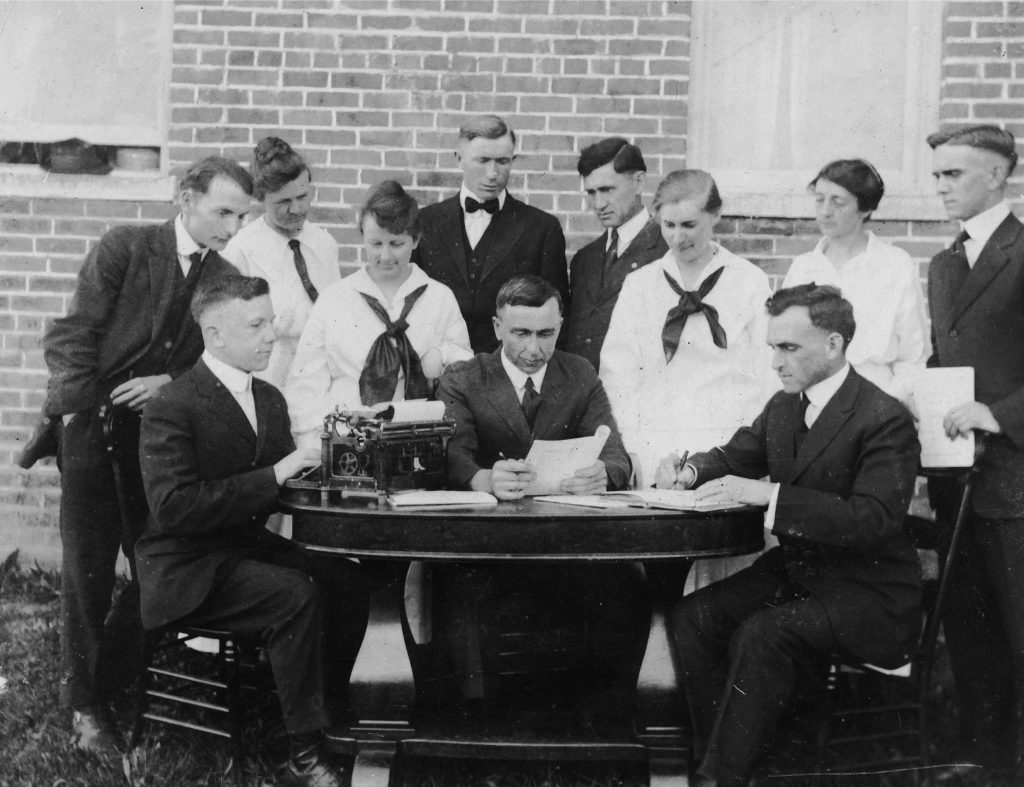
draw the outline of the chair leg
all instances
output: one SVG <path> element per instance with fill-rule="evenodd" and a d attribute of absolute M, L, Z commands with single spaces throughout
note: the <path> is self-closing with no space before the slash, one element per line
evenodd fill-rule
<path fill-rule="evenodd" d="M 129 751 L 133 750 L 139 745 L 144 719 L 144 715 L 148 709 L 148 693 L 150 682 L 151 668 L 155 650 L 157 634 L 150 632 L 144 632 L 141 667 L 137 678 L 134 707 L 134 716 L 132 729 L 129 741 Z"/>
<path fill-rule="evenodd" d="M 221 641 L 224 676 L 226 687 L 225 704 L 229 710 L 228 717 L 228 722 L 235 761 L 235 782 L 238 787 L 243 787 L 244 743 L 243 745 L 240 699 L 238 652 L 236 642 L 231 638 L 226 638 Z"/>

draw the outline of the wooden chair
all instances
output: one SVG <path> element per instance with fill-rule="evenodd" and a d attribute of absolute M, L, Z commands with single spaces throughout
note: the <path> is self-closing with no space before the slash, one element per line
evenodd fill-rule
<path fill-rule="evenodd" d="M 932 577 L 925 576 L 924 618 L 920 637 L 908 663 L 896 670 L 886 670 L 876 666 L 836 657 L 833 662 L 829 679 L 827 720 L 819 740 L 820 772 L 853 776 L 907 769 L 914 785 L 930 766 L 932 721 L 929 704 L 937 642 L 958 544 L 964 530 L 975 472 L 974 468 L 945 470 L 922 470 L 922 476 L 956 478 L 962 483 L 958 512 L 947 540 L 934 520 L 912 515 L 907 517 L 906 528 L 920 550 L 934 551 L 937 557 L 937 569 Z"/>

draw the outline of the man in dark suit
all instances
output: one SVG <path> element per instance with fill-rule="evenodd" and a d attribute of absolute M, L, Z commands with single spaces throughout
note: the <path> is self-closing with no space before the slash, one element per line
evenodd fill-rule
<path fill-rule="evenodd" d="M 914 488 L 920 448 L 910 413 L 899 403 L 853 371 L 844 356 L 854 332 L 853 308 L 834 288 L 810 284 L 779 291 L 768 300 L 768 342 L 774 350 L 773 365 L 784 385 L 751 426 L 740 429 L 727 444 L 694 456 L 680 469 L 678 457 L 670 457 L 658 468 L 658 485 L 695 486 L 701 504 L 738 503 L 768 507 L 765 525 L 781 543 L 761 556 L 751 567 L 685 597 L 672 614 L 672 636 L 695 731 L 694 754 L 701 761 L 691 785 L 744 785 L 796 690 L 823 685 L 830 653 L 841 653 L 890 668 L 905 663 L 920 621 L 920 573 L 916 550 L 901 528 Z"/>
<path fill-rule="evenodd" d="M 493 327 L 502 345 L 498 350 L 452 366 L 441 379 L 438 395 L 446 404 L 446 415 L 456 421 L 455 433 L 448 445 L 448 480 L 451 487 L 490 492 L 503 501 L 520 499 L 536 472 L 524 461 L 534 439 L 559 440 L 593 435 L 602 424 L 612 430 L 596 463 L 561 480 L 561 493 L 591 494 L 627 486 L 631 470 L 604 389 L 592 367 L 580 357 L 554 349 L 562 320 L 560 294 L 551 284 L 534 275 L 511 278 L 498 292 Z M 591 638 L 587 645 L 595 680 L 584 688 L 598 718 L 604 713 L 618 713 L 618 721 L 628 718 L 649 624 L 649 604 L 638 567 L 564 568 L 554 575 L 548 570 L 482 570 L 489 580 L 483 600 L 474 600 L 474 605 L 486 610 L 489 601 L 532 587 L 547 588 L 546 601 L 567 596 L 587 622 Z"/>
<path fill-rule="evenodd" d="M 567 320 L 566 350 L 584 356 L 599 370 L 600 354 L 613 310 L 624 279 L 629 273 L 665 255 L 668 250 L 659 227 L 643 205 L 642 196 L 646 178 L 646 166 L 640 149 L 619 137 L 612 137 L 590 145 L 582 151 L 577 166 L 591 208 L 599 221 L 608 231 L 579 251 L 573 259 L 570 268 L 570 288 L 572 296 L 572 309 Z"/>
<path fill-rule="evenodd" d="M 929 270 L 928 299 L 932 322 L 933 353 L 929 366 L 968 366 L 974 368 L 975 400 L 956 405 L 943 419 L 949 437 L 980 431 L 987 436 L 972 497 L 969 519 L 953 571 L 952 588 L 944 623 L 961 710 L 965 755 L 987 768 L 1008 769 L 1009 783 L 1022 783 L 1024 750 L 1024 226 L 1010 211 L 1003 194 L 1017 162 L 1013 135 L 995 126 L 975 126 L 934 134 L 927 139 L 934 150 L 934 174 L 949 217 L 960 220 L 962 231 L 952 246 L 934 257 Z M 941 520 L 951 522 L 960 492 L 950 483 L 932 483 L 930 489 Z"/>
<path fill-rule="evenodd" d="M 107 705 L 116 682 L 134 675 L 130 657 L 139 653 L 138 588 L 135 579 L 110 607 L 119 547 L 132 563 L 134 542 L 147 514 L 137 460 L 138 412 L 160 387 L 192 366 L 202 351 L 201 333 L 188 311 L 188 302 L 198 282 L 236 270 L 217 254 L 240 227 L 250 205 L 253 181 L 234 161 L 210 157 L 191 166 L 180 183 L 180 215 L 161 226 L 118 226 L 106 233 L 85 259 L 67 315 L 53 322 L 44 339 L 44 355 L 50 374 L 44 413 L 64 423 L 60 460 L 62 489 L 60 527 L 63 550 L 62 587 L 62 702 L 72 708 L 75 745 L 89 750 L 114 751 L 119 741 Z M 104 445 L 102 409 L 118 408 L 128 413 L 120 439 L 119 484 Z"/>
<path fill-rule="evenodd" d="M 331 724 L 331 715 L 342 712 L 347 681 L 366 626 L 368 603 L 356 563 L 311 554 L 265 528 L 267 518 L 277 507 L 279 486 L 289 477 L 319 461 L 319 454 L 294 449 L 285 400 L 277 389 L 251 375 L 267 367 L 274 339 L 273 310 L 265 279 L 225 275 L 202 283 L 192 301 L 192 313 L 201 328 L 206 350 L 193 368 L 162 388 L 144 409 L 140 444 L 141 470 L 151 514 L 136 547 L 143 624 L 150 630 L 172 623 L 220 628 L 258 639 L 265 645 L 291 744 L 291 754 L 282 771 L 283 783 L 327 787 L 341 785 L 340 774 L 320 753 L 320 731 Z"/>
<path fill-rule="evenodd" d="M 502 284 L 515 275 L 536 274 L 553 284 L 565 301 L 569 296 L 563 231 L 556 217 L 509 196 L 506 189 L 515 155 L 516 135 L 502 118 L 492 115 L 470 118 L 461 126 L 456 157 L 463 171 L 463 183 L 458 195 L 423 209 L 420 214 L 423 233 L 412 258 L 429 276 L 447 285 L 454 293 L 466 323 L 473 352 L 491 352 L 498 346 L 492 327 L 495 297 Z"/>

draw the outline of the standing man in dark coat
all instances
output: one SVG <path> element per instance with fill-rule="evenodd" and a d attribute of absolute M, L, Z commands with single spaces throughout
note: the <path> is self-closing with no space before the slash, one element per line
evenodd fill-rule
<path fill-rule="evenodd" d="M 143 624 L 150 630 L 173 622 L 224 629 L 259 640 L 265 645 L 291 745 L 291 757 L 283 764 L 282 783 L 310 787 L 341 787 L 337 768 L 320 753 L 320 734 L 344 709 L 345 688 L 366 626 L 368 603 L 356 563 L 311 553 L 266 529 L 267 517 L 277 509 L 279 487 L 292 475 L 319 462 L 319 451 L 295 450 L 284 397 L 275 387 L 251 375 L 267 367 L 275 337 L 272 306 L 266 280 L 228 275 L 201 284 L 192 302 L 192 313 L 201 328 L 206 350 L 193 368 L 160 390 L 144 410 L 140 446 L 141 470 L 151 514 L 136 547 Z"/>
<path fill-rule="evenodd" d="M 633 271 L 665 255 L 668 250 L 659 227 L 643 205 L 642 196 L 646 178 L 646 165 L 640 149 L 619 137 L 611 137 L 583 149 L 578 162 L 578 168 L 590 208 L 607 231 L 576 254 L 570 266 L 570 284 L 572 308 L 567 321 L 566 350 L 584 356 L 599 370 L 600 354 L 613 310 L 625 277 Z"/>
<path fill-rule="evenodd" d="M 492 114 L 468 119 L 460 129 L 458 148 L 455 155 L 463 171 L 463 183 L 458 195 L 423 209 L 420 215 L 423 234 L 412 259 L 429 275 L 449 287 L 455 295 L 468 329 L 473 352 L 491 352 L 498 346 L 492 324 L 496 294 L 503 284 L 515 275 L 535 274 L 550 282 L 567 303 L 569 289 L 565 255 L 565 240 L 561 225 L 555 217 L 512 197 L 506 189 L 515 155 L 516 135 L 503 119 Z"/>
<path fill-rule="evenodd" d="M 133 562 L 133 547 L 147 512 L 137 463 L 138 413 L 160 387 L 192 366 L 202 351 L 202 336 L 187 307 L 197 283 L 236 270 L 218 254 L 240 227 L 250 205 L 253 184 L 247 172 L 233 161 L 210 157 L 191 166 L 180 183 L 180 215 L 161 226 L 118 226 L 106 233 L 85 259 L 67 315 L 55 321 L 44 338 L 44 354 L 50 373 L 45 409 L 47 416 L 63 418 L 64 430 L 61 448 L 62 628 L 62 702 L 73 709 L 74 744 L 83 749 L 113 751 L 119 740 L 107 706 L 115 681 L 127 677 L 124 659 L 140 648 L 138 589 L 136 577 L 110 608 L 118 548 Z M 120 503 L 111 460 L 104 447 L 102 407 L 131 410 L 122 440 L 120 467 L 123 497 Z"/>
<path fill-rule="evenodd" d="M 932 323 L 933 353 L 928 366 L 969 366 L 974 368 L 975 400 L 955 406 L 943 419 L 948 436 L 952 437 L 978 430 L 987 436 L 972 497 L 970 515 L 953 572 L 951 592 L 944 623 L 961 710 L 965 756 L 993 770 L 992 784 L 1005 774 L 1008 784 L 1021 784 L 1024 753 L 1024 225 L 1011 213 L 1003 193 L 1018 161 L 1012 134 L 995 126 L 974 126 L 930 135 L 937 189 L 951 218 L 959 220 L 962 230 L 951 247 L 934 256 L 929 270 L 928 299 Z M 933 481 L 930 488 L 939 516 L 948 523 L 955 514 L 960 490 Z"/>
<path fill-rule="evenodd" d="M 696 487 L 697 500 L 708 505 L 738 503 L 768 507 L 764 526 L 778 537 L 779 545 L 763 554 L 752 566 L 685 597 L 672 614 L 671 631 L 694 728 L 694 753 L 700 764 L 691 785 L 744 787 L 797 687 L 823 686 L 831 654 L 840 653 L 890 668 L 906 663 L 920 624 L 920 572 L 916 549 L 901 528 L 914 489 L 920 449 L 912 418 L 904 406 L 852 370 L 844 355 L 855 329 L 852 306 L 833 287 L 809 285 L 780 290 L 768 300 L 768 342 L 784 390 L 774 395 L 752 425 L 738 430 L 726 445 L 696 455 L 679 470 L 679 457 L 671 456 L 658 467 L 658 486 Z"/>

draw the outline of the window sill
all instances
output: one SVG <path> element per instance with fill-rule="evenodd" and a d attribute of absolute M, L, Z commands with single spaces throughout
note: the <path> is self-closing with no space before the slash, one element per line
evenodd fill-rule
<path fill-rule="evenodd" d="M 176 180 L 172 177 L 155 171 L 135 172 L 116 170 L 106 175 L 83 175 L 50 173 L 35 165 L 0 165 L 0 195 L 11 197 L 33 197 L 75 199 L 96 199 L 153 202 L 170 202 L 174 196 Z"/>
<path fill-rule="evenodd" d="M 731 216 L 782 218 L 815 219 L 814 199 L 804 190 L 786 193 L 754 193 L 750 192 L 730 193 L 723 189 L 724 213 Z M 946 221 L 948 217 L 942 204 L 936 195 L 886 194 L 879 207 L 873 214 L 871 218 L 880 220 Z"/>

